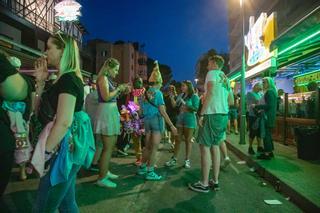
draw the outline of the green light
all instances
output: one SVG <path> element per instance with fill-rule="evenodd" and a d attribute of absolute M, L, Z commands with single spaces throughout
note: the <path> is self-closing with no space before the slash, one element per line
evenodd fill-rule
<path fill-rule="evenodd" d="M 313 71 L 301 74 L 294 76 L 292 77 L 295 78 L 307 75 L 315 73 L 320 71 L 320 70 L 316 70 L 314 71 Z"/>
<path fill-rule="evenodd" d="M 278 55 L 280 55 L 290 50 L 304 42 L 307 41 L 307 40 L 312 38 L 319 34 L 320 34 L 320 30 L 310 35 L 296 43 L 289 47 L 279 52 Z"/>
<path fill-rule="evenodd" d="M 296 84 L 296 86 L 306 86 L 311 82 L 306 82 L 308 83 Z M 313 82 L 320 83 L 320 80 L 316 81 Z"/>
<path fill-rule="evenodd" d="M 242 73 L 238 72 L 237 73 L 230 77 L 229 80 L 231 81 L 235 80 L 241 76 L 241 74 Z"/>

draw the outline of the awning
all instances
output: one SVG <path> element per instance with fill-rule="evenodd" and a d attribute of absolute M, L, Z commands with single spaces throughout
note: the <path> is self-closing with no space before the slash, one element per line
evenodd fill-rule
<path fill-rule="evenodd" d="M 310 56 L 316 53 L 320 50 L 320 6 L 319 6 L 306 16 L 286 31 L 280 35 L 277 39 L 273 41 L 271 46 L 271 50 L 278 49 L 278 54 L 277 59 L 278 67 L 280 68 Z"/>

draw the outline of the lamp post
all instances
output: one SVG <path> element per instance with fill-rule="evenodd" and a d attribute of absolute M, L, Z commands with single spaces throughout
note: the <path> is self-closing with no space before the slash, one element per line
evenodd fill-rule
<path fill-rule="evenodd" d="M 194 80 L 196 85 L 197 85 L 197 84 L 199 80 L 200 79 L 195 78 Z"/>
<path fill-rule="evenodd" d="M 245 71 L 246 67 L 245 54 L 245 23 L 244 6 L 243 1 L 245 0 L 240 0 L 240 5 L 242 20 L 242 40 L 243 44 L 242 55 L 242 59 L 241 78 L 241 108 L 240 127 L 240 140 L 239 144 L 246 144 L 245 135 L 246 137 L 246 102 L 245 86 L 246 88 L 245 81 Z"/>

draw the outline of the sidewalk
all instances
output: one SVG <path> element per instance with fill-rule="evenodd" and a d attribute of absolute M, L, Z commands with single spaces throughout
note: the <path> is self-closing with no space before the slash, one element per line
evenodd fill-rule
<path fill-rule="evenodd" d="M 307 212 L 320 212 L 320 161 L 307 161 L 299 159 L 298 160 L 296 147 L 290 146 L 286 146 L 275 141 L 275 158 L 271 160 L 259 160 L 254 156 L 250 156 L 248 153 L 248 136 L 246 139 L 246 145 L 239 145 L 239 135 L 232 134 L 227 136 L 227 142 L 228 148 L 236 154 L 242 159 L 246 161 L 249 166 L 254 168 L 261 176 L 271 182 L 277 190 L 287 196 L 302 209 Z M 256 142 L 254 145 L 254 150 L 256 150 Z"/>

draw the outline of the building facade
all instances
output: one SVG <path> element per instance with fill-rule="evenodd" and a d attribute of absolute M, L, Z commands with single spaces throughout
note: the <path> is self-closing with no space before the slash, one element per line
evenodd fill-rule
<path fill-rule="evenodd" d="M 58 31 L 67 32 L 75 38 L 78 42 L 81 55 L 85 55 L 82 51 L 82 42 L 83 34 L 86 32 L 83 26 L 79 23 L 66 24 L 58 21 L 55 15 L 54 6 L 60 1 L 56 0 L 0 0 L 0 48 L 2 48 L 10 54 L 19 58 L 22 62 L 22 70 L 33 70 L 33 61 L 45 51 L 47 40 L 51 34 Z M 86 71 L 82 71 L 86 75 L 90 75 Z"/>
<path fill-rule="evenodd" d="M 122 83 L 128 83 L 132 81 L 136 76 L 139 76 L 145 80 L 147 79 L 147 64 L 146 66 L 147 57 L 146 53 L 139 51 L 139 43 L 133 43 L 117 42 L 113 43 L 101 40 L 102 39 L 97 39 L 93 40 L 89 40 L 85 48 L 87 52 L 91 54 L 92 60 L 91 66 L 95 73 L 98 73 L 101 67 L 107 58 L 112 57 L 116 59 L 120 62 L 120 66 L 119 73 L 116 79 L 117 82 Z"/>

